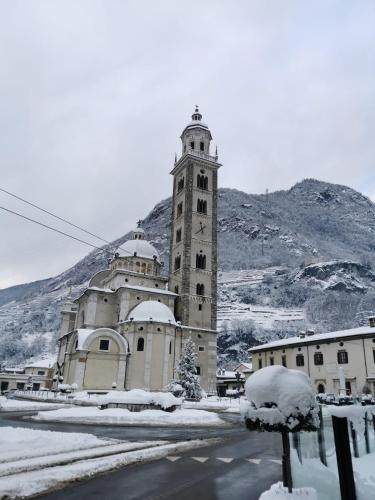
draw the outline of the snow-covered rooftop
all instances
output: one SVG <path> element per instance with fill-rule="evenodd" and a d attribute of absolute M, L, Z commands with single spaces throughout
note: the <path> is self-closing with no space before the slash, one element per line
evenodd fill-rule
<path fill-rule="evenodd" d="M 135 253 L 139 257 L 149 259 L 153 259 L 154 255 L 159 261 L 159 256 L 158 252 L 153 245 L 151 245 L 148 241 L 141 239 L 132 239 L 134 240 L 129 240 L 122 244 L 118 251 L 120 257 L 125 257 L 134 256 Z"/>
<path fill-rule="evenodd" d="M 53 354 L 49 356 L 42 359 L 33 360 L 29 362 L 25 363 L 25 368 L 49 368 L 53 366 L 56 361 L 56 356 L 57 355 Z"/>
<path fill-rule="evenodd" d="M 128 316 L 127 321 L 150 321 L 162 323 L 167 323 L 177 325 L 175 318 L 171 310 L 164 304 L 160 302 L 156 301 L 143 301 L 134 308 L 130 312 Z"/>
<path fill-rule="evenodd" d="M 346 337 L 353 337 L 373 334 L 375 338 L 375 328 L 367 326 L 357 328 L 318 334 L 292 337 L 285 339 L 275 341 L 254 347 L 249 350 L 252 352 L 256 352 L 266 350 L 273 348 L 289 346 L 289 345 L 308 344 L 312 343 L 323 342 L 327 340 L 340 339 Z"/>
<path fill-rule="evenodd" d="M 242 362 L 238 365 L 237 369 L 241 367 L 242 366 L 244 366 L 246 370 L 245 371 L 249 370 L 250 371 L 251 371 L 253 367 L 252 368 L 252 363 L 248 363 Z"/>

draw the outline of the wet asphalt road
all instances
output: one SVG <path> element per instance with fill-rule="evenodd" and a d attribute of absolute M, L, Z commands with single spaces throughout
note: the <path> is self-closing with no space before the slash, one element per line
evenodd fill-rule
<path fill-rule="evenodd" d="M 159 428 L 74 425 L 58 423 L 47 423 L 27 421 L 14 414 L 0 414 L 0 427 L 10 425 L 66 432 L 87 432 L 102 437 L 129 440 L 159 439 L 182 440 L 212 437 L 222 437 L 224 442 L 208 447 L 194 449 L 180 454 L 178 460 L 172 461 L 165 458 L 150 463 L 134 465 L 70 486 L 61 490 L 37 497 L 46 500 L 112 500 L 155 499 L 182 500 L 257 500 L 262 492 L 269 488 L 272 483 L 281 480 L 281 465 L 271 460 L 281 460 L 281 439 L 278 434 L 250 432 L 245 429 L 238 416 L 225 415 L 224 418 L 232 424 L 226 428 L 197 429 L 193 428 Z M 248 459 L 256 460 L 251 463 Z"/>

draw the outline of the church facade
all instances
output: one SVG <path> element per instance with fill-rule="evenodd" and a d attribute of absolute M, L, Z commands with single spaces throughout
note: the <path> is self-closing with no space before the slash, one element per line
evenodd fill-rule
<path fill-rule="evenodd" d="M 59 350 L 57 364 L 58 380 L 66 384 L 76 384 L 79 389 L 110 389 L 127 390 L 137 388 L 148 390 L 163 390 L 170 381 L 176 377 L 176 369 L 185 339 L 192 337 L 198 354 L 197 369 L 203 388 L 209 393 L 216 392 L 216 365 L 217 261 L 217 193 L 218 157 L 210 154 L 211 134 L 197 107 L 191 121 L 181 133 L 182 153 L 172 169 L 173 189 L 169 273 L 169 278 L 161 276 L 161 263 L 157 250 L 147 241 L 145 233 L 140 227 L 133 231 L 132 239 L 121 245 L 110 264 L 110 268 L 99 272 L 90 281 L 88 287 L 81 296 L 65 308 L 59 340 Z"/>

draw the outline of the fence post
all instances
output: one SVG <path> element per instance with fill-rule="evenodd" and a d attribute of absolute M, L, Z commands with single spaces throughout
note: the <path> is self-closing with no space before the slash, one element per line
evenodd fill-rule
<path fill-rule="evenodd" d="M 354 456 L 355 458 L 359 458 L 358 443 L 357 438 L 357 434 L 352 423 L 353 422 L 350 422 L 351 438 L 352 436 L 353 450 Z"/>
<path fill-rule="evenodd" d="M 293 484 L 292 479 L 291 467 L 290 456 L 290 449 L 289 434 L 287 430 L 282 430 L 281 433 L 282 437 L 283 451 L 282 461 L 283 479 L 283 485 L 288 488 L 288 493 L 292 493 Z"/>
<path fill-rule="evenodd" d="M 296 450 L 298 458 L 300 463 L 302 463 L 301 443 L 300 438 L 300 433 L 298 432 L 296 432 L 292 434 L 293 442 L 293 448 Z"/>
<path fill-rule="evenodd" d="M 366 454 L 369 454 L 370 452 L 370 447 L 368 429 L 368 424 L 367 413 L 365 413 L 365 429 L 364 434 L 365 440 Z"/>
<path fill-rule="evenodd" d="M 332 416 L 335 446 L 338 471 L 341 495 L 341 500 L 356 500 L 356 495 L 350 447 L 347 418 L 341 418 Z"/>
<path fill-rule="evenodd" d="M 319 451 L 319 456 L 322 463 L 326 466 L 327 466 L 326 450 L 325 446 L 324 427 L 322 409 L 322 405 L 319 405 L 319 415 L 320 425 L 318 429 L 317 430 L 318 443 Z"/>

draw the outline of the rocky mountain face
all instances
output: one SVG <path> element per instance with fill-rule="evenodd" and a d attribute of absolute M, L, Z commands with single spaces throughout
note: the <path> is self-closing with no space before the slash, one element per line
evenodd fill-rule
<path fill-rule="evenodd" d="M 219 336 L 218 343 L 221 362 L 229 366 L 239 360 L 246 360 L 249 346 L 273 338 L 295 334 L 301 328 L 312 328 L 318 331 L 328 331 L 356 326 L 365 322 L 367 316 L 375 311 L 375 204 L 359 193 L 347 187 L 308 179 L 297 184 L 289 190 L 261 195 L 254 195 L 231 189 L 220 189 L 218 213 L 219 279 Z M 0 362 L 16 363 L 27 357 L 39 355 L 43 350 L 54 350 L 60 322 L 60 313 L 70 290 L 74 298 L 82 291 L 93 274 L 106 267 L 116 248 L 125 242 L 131 235 L 127 234 L 110 244 L 92 252 L 74 266 L 56 277 L 0 290 Z M 148 238 L 158 250 L 165 264 L 164 273 L 168 271 L 170 199 L 159 202 L 142 222 Z"/>

